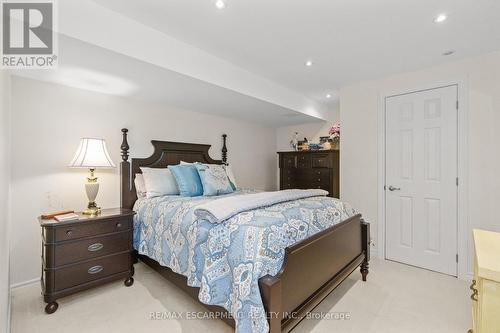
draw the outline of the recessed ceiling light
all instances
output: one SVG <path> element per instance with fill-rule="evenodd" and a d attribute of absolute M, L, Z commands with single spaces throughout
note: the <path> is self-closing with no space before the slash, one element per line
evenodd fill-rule
<path fill-rule="evenodd" d="M 447 15 L 443 13 L 444 14 L 439 14 L 438 16 L 434 18 L 434 22 L 436 23 L 440 23 L 445 21 L 447 19 Z"/>
<path fill-rule="evenodd" d="M 327 98 L 329 99 L 333 96 L 331 94 L 327 94 L 326 97 Z"/>
<path fill-rule="evenodd" d="M 311 60 L 307 60 L 309 61 L 306 61 L 305 65 L 308 67 L 310 67 L 314 64 L 313 63 Z"/>
<path fill-rule="evenodd" d="M 225 8 L 226 8 L 226 3 L 222 0 L 217 0 L 215 3 L 215 5 L 217 9 L 221 9 L 221 10 Z"/>
<path fill-rule="evenodd" d="M 453 50 L 449 50 L 442 53 L 443 56 L 448 56 L 453 54 L 456 52 Z"/>

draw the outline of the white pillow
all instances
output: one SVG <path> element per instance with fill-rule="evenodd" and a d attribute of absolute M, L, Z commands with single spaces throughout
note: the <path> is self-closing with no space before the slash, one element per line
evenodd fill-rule
<path fill-rule="evenodd" d="M 145 198 L 146 196 L 146 189 L 143 175 L 141 174 L 137 174 L 136 173 L 134 182 L 136 191 L 138 198 Z"/>
<path fill-rule="evenodd" d="M 146 191 L 146 197 L 151 198 L 159 196 L 170 195 L 179 195 L 179 190 L 175 179 L 171 172 L 168 168 L 144 168 L 140 167 L 143 175 Z"/>
<path fill-rule="evenodd" d="M 227 166 L 224 166 L 226 173 L 229 179 L 234 190 L 236 190 L 237 186 L 236 180 L 234 175 L 232 171 L 232 169 L 229 165 L 225 165 Z"/>

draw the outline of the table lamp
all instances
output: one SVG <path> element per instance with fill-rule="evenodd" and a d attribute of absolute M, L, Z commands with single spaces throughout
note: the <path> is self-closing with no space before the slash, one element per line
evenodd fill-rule
<path fill-rule="evenodd" d="M 89 201 L 88 206 L 82 213 L 86 215 L 96 215 L 100 213 L 100 207 L 97 207 L 95 200 L 97 196 L 99 188 L 98 178 L 94 176 L 95 168 L 114 168 L 115 165 L 111 159 L 107 150 L 105 140 L 92 138 L 82 138 L 77 151 L 69 166 L 72 168 L 86 168 L 90 169 L 90 177 L 87 177 L 87 182 L 85 186 L 86 193 Z"/>

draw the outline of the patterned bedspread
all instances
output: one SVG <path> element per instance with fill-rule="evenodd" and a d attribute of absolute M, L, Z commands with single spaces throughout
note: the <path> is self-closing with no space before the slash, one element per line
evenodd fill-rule
<path fill-rule="evenodd" d="M 141 254 L 145 255 L 170 268 L 175 272 L 187 276 L 189 286 L 200 287 L 199 300 L 205 304 L 218 305 L 227 309 L 235 319 L 237 333 L 261 333 L 268 332 L 268 325 L 258 286 L 258 279 L 268 274 L 275 276 L 282 267 L 285 248 L 295 243 L 353 216 L 355 212 L 350 206 L 338 200 L 327 197 L 314 197 L 291 201 L 240 213 L 220 224 L 213 224 L 195 217 L 194 212 L 196 206 L 221 197 L 199 197 L 191 198 L 175 196 L 167 196 L 148 199 L 141 199 L 136 202 L 134 209 L 137 213 L 134 223 L 134 247 Z M 252 191 L 238 191 L 229 195 L 247 193 Z"/>

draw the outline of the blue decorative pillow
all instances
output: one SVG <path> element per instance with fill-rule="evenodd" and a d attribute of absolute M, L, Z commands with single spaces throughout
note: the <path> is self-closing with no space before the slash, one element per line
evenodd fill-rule
<path fill-rule="evenodd" d="M 175 165 L 168 167 L 171 171 L 177 183 L 179 190 L 181 196 L 190 197 L 200 196 L 203 195 L 203 188 L 201 180 L 195 165 Z"/>
<path fill-rule="evenodd" d="M 194 165 L 198 171 L 203 187 L 203 196 L 213 196 L 230 193 L 234 192 L 225 169 L 223 165 L 209 164 L 200 164 L 198 163 Z"/>

